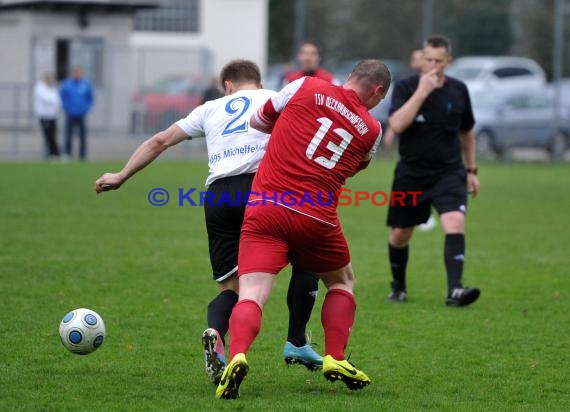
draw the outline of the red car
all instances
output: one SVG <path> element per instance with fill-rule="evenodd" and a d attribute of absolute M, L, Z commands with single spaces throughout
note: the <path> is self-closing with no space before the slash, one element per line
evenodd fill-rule
<path fill-rule="evenodd" d="M 202 103 L 203 93 L 207 88 L 207 84 L 202 78 L 182 76 L 170 76 L 160 80 L 154 85 L 133 97 L 132 127 L 132 132 L 137 133 L 153 133 L 165 129 L 178 120 L 187 116 L 189 112 Z"/>

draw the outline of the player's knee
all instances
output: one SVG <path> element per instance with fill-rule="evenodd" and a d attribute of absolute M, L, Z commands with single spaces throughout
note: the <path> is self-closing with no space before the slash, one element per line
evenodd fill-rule
<path fill-rule="evenodd" d="M 391 230 L 389 237 L 389 242 L 392 246 L 399 247 L 403 247 L 407 246 L 412 236 L 413 232 L 413 228 L 398 228 L 396 227 Z"/>
<path fill-rule="evenodd" d="M 299 268 L 293 265 L 292 270 L 292 276 L 302 281 L 307 284 L 318 284 L 318 276 L 316 273 L 307 271 Z"/>
<path fill-rule="evenodd" d="M 342 289 L 347 291 L 352 292 L 354 287 L 355 279 L 354 273 L 350 264 L 341 269 L 332 272 L 322 273 L 320 276 L 327 289 Z"/>
<path fill-rule="evenodd" d="M 335 289 L 339 289 L 347 291 L 351 293 L 353 292 L 354 288 L 354 284 L 355 282 L 354 278 L 350 279 L 349 278 L 346 278 L 342 279 L 338 279 L 335 281 L 324 282 L 327 288 L 327 290 Z"/>
<path fill-rule="evenodd" d="M 240 300 L 250 300 L 255 301 L 262 310 L 267 301 L 271 292 L 275 275 L 268 273 L 256 272 L 258 273 L 252 273 L 240 276 L 239 280 Z"/>
<path fill-rule="evenodd" d="M 233 276 L 223 281 L 218 284 L 219 288 L 219 291 L 222 292 L 226 290 L 230 290 L 236 293 L 239 293 L 239 283 L 238 278 L 237 276 Z"/>
<path fill-rule="evenodd" d="M 344 271 L 342 276 L 341 279 L 341 283 L 352 290 L 354 287 L 355 281 L 355 277 L 353 272 L 351 268 L 348 270 Z"/>
<path fill-rule="evenodd" d="M 453 233 L 463 233 L 465 226 L 465 218 L 462 212 L 449 212 L 441 215 L 440 217 L 443 230 L 446 234 Z"/>

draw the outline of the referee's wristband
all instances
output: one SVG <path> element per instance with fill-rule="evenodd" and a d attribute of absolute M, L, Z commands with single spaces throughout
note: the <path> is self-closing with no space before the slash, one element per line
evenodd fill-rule
<path fill-rule="evenodd" d="M 467 173 L 477 175 L 478 169 L 476 168 L 468 168 L 466 169 Z"/>

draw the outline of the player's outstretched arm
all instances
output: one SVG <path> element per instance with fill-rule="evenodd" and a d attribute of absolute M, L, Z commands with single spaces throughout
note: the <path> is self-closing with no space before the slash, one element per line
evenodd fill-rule
<path fill-rule="evenodd" d="M 149 139 L 144 142 L 138 147 L 122 170 L 116 173 L 104 173 L 95 183 L 95 191 L 99 193 L 120 188 L 122 184 L 138 171 L 144 168 L 154 160 L 164 151 L 169 147 L 173 146 L 188 138 L 188 136 L 178 125 L 173 124 L 166 130 L 159 132 Z"/>

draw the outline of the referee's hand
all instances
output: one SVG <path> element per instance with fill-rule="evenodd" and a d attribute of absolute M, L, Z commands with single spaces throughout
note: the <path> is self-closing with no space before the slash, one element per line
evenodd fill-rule
<path fill-rule="evenodd" d="M 467 176 L 467 185 L 468 193 L 469 193 L 474 197 L 476 197 L 479 192 L 480 187 L 480 183 L 477 176 L 476 175 L 472 173 L 468 173 Z"/>
<path fill-rule="evenodd" d="M 428 72 L 424 73 L 420 78 L 418 88 L 421 92 L 427 96 L 435 89 L 439 86 L 439 80 L 437 74 L 437 69 L 433 69 Z"/>

